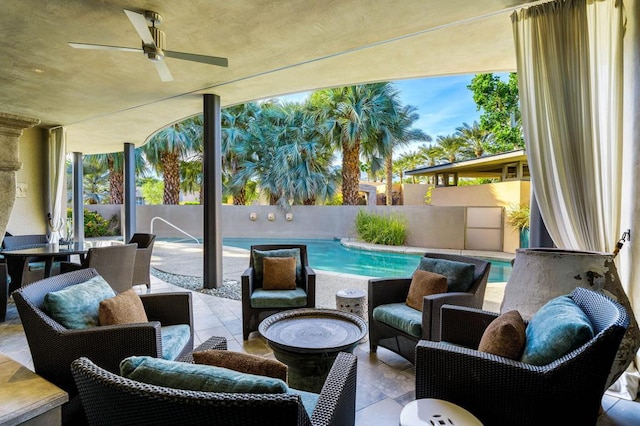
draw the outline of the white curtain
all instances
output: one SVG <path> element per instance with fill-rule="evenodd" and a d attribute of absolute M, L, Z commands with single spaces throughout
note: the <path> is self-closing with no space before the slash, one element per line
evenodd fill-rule
<path fill-rule="evenodd" d="M 66 214 L 67 196 L 65 188 L 66 160 L 66 131 L 62 126 L 49 131 L 49 208 L 48 212 L 51 216 L 49 222 L 50 230 L 49 228 L 50 241 L 57 243 L 60 237 L 60 227 L 66 220 Z"/>
<path fill-rule="evenodd" d="M 560 248 L 612 252 L 621 233 L 623 218 L 623 105 L 625 101 L 623 95 L 623 38 L 625 30 L 624 10 L 620 0 L 560 0 L 517 11 L 512 15 L 522 116 L 528 160 L 532 178 L 532 190 L 538 202 L 541 214 L 554 243 Z M 627 372 L 607 391 L 617 396 L 635 400 L 638 389 L 638 371 L 632 362 Z M 621 268 L 624 277 L 636 267 L 626 259 Z M 635 194 L 626 194 L 626 198 L 635 199 Z M 627 281 L 626 292 L 632 293 Z"/>
<path fill-rule="evenodd" d="M 622 53 L 623 31 L 623 9 L 615 0 L 568 0 L 548 3 L 517 11 L 512 15 L 516 50 L 520 97 L 526 148 L 532 179 L 532 189 L 539 205 L 541 214 L 554 243 L 561 248 L 611 252 L 620 236 L 620 216 L 622 172 L 622 92 L 623 72 Z"/>

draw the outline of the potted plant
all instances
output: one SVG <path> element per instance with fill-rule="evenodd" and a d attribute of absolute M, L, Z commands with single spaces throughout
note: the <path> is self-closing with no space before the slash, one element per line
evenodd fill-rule
<path fill-rule="evenodd" d="M 519 231 L 520 235 L 520 247 L 525 248 L 529 247 L 529 237 L 530 215 L 530 206 L 527 204 L 521 204 L 519 205 L 514 205 L 507 209 L 506 218 L 508 224 L 515 229 Z"/>

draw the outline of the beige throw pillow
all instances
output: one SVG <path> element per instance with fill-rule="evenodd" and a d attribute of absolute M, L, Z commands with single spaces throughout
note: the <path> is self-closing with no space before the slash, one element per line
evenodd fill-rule
<path fill-rule="evenodd" d="M 487 327 L 480 340 L 478 351 L 489 353 L 516 360 L 520 359 L 524 349 L 526 340 L 526 326 L 520 314 L 517 310 L 510 310 L 495 318 Z"/>
<path fill-rule="evenodd" d="M 288 369 L 287 365 L 274 359 L 269 359 L 254 355 L 238 352 L 222 350 L 204 350 L 206 351 L 193 352 L 194 363 L 227 368 L 239 372 L 263 376 L 280 379 L 286 382 Z"/>
<path fill-rule="evenodd" d="M 141 323 L 148 322 L 147 316 L 140 298 L 134 289 L 130 289 L 113 297 L 100 302 L 99 311 L 99 321 L 100 325 L 111 325 L 122 324 Z"/>
<path fill-rule="evenodd" d="M 413 275 L 406 301 L 407 305 L 415 309 L 422 311 L 423 307 L 423 298 L 429 295 L 441 293 L 445 293 L 447 290 L 447 279 L 445 276 L 427 271 L 417 269 Z"/>
<path fill-rule="evenodd" d="M 263 260 L 263 290 L 292 290 L 296 288 L 296 262 L 294 257 L 265 257 Z"/>

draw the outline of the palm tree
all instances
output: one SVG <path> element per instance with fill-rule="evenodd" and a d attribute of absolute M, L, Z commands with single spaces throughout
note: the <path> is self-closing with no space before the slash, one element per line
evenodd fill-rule
<path fill-rule="evenodd" d="M 403 146 L 413 141 L 431 141 L 431 137 L 419 129 L 412 129 L 413 123 L 418 120 L 419 116 L 416 112 L 417 108 L 410 105 L 400 107 L 400 113 L 394 116 L 395 120 L 391 124 L 391 132 L 392 137 L 391 142 L 388 146 L 388 151 L 385 157 L 386 183 L 386 205 L 392 205 L 393 162 L 393 149 L 399 146 Z"/>
<path fill-rule="evenodd" d="M 398 159 L 394 161 L 393 166 L 397 172 L 400 178 L 400 182 L 403 183 L 403 176 L 404 170 L 410 170 L 415 169 L 419 167 L 423 164 L 423 157 L 416 151 L 411 152 L 406 152 L 400 155 Z M 415 175 L 411 175 L 411 183 L 416 184 L 417 180 Z"/>
<path fill-rule="evenodd" d="M 441 152 L 441 156 L 440 159 L 447 161 L 451 163 L 455 162 L 463 153 L 466 146 L 466 142 L 461 138 L 455 135 L 439 135 L 436 140 L 436 143 Z"/>
<path fill-rule="evenodd" d="M 155 169 L 157 173 L 162 175 L 164 184 L 163 204 L 171 205 L 175 205 L 179 203 L 180 186 L 180 161 L 189 151 L 193 149 L 195 140 L 194 137 L 194 127 L 197 127 L 197 118 L 191 118 L 171 125 L 160 131 L 153 136 L 150 141 L 141 148 L 145 155 L 147 161 Z"/>
<path fill-rule="evenodd" d="M 83 156 L 85 162 L 97 168 L 108 170 L 109 189 L 110 201 L 111 204 L 124 204 L 124 152 L 113 152 L 115 153 L 93 154 Z M 144 174 L 148 168 L 139 150 L 135 150 L 135 170 L 136 174 Z"/>
<path fill-rule="evenodd" d="M 203 200 L 202 193 L 203 184 L 202 183 L 203 173 L 202 160 L 196 156 L 194 158 L 180 162 L 180 188 L 182 192 L 189 193 L 193 193 L 198 192 L 200 205 Z"/>
<path fill-rule="evenodd" d="M 472 126 L 465 122 L 462 126 L 457 127 L 455 135 L 463 139 L 467 143 L 468 147 L 473 153 L 474 156 L 478 158 L 482 156 L 486 150 L 486 147 L 490 144 L 493 139 L 492 133 L 481 128 L 478 122 L 475 120 Z"/>
<path fill-rule="evenodd" d="M 262 103 L 259 117 L 249 128 L 250 138 L 240 151 L 244 161 L 240 166 L 234 180 L 236 185 L 243 184 L 251 179 L 255 180 L 272 205 L 278 205 L 287 210 L 291 204 L 299 204 L 314 205 L 317 199 L 325 200 L 334 195 L 336 188 L 336 178 L 331 172 L 330 164 L 333 158 L 333 151 L 319 133 L 315 115 L 310 113 L 308 105 L 296 104 L 281 104 L 277 102 Z"/>
<path fill-rule="evenodd" d="M 311 97 L 312 106 L 317 107 L 321 117 L 319 121 L 325 123 L 322 130 L 328 141 L 342 152 L 342 192 L 344 205 L 357 205 L 358 201 L 360 154 L 377 152 L 384 155 L 387 151 L 380 147 L 385 144 L 390 143 L 390 138 L 385 133 L 384 127 L 389 124 L 389 114 L 394 111 L 392 98 L 394 90 L 391 82 L 378 83 L 321 90 L 313 93 Z"/>
<path fill-rule="evenodd" d="M 109 180 L 108 171 L 103 168 L 99 168 L 88 165 L 83 175 L 83 188 L 84 202 L 87 204 L 101 204 L 107 201 L 109 194 L 109 190 L 108 186 Z"/>
<path fill-rule="evenodd" d="M 245 205 L 247 201 L 246 193 L 249 176 L 244 180 L 238 179 L 240 169 L 245 161 L 247 156 L 252 154 L 243 148 L 244 145 L 248 145 L 252 136 L 249 130 L 255 120 L 259 117 L 260 111 L 260 107 L 256 102 L 247 103 L 225 108 L 221 111 L 222 121 L 221 126 L 222 140 L 221 145 L 222 153 L 222 171 L 224 186 L 227 193 L 232 196 L 234 205 Z"/>

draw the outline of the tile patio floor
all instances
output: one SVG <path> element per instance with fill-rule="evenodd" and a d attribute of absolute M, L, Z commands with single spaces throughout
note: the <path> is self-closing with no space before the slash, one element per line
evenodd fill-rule
<path fill-rule="evenodd" d="M 358 381 L 356 425 L 397 426 L 401 410 L 405 404 L 414 399 L 414 366 L 401 357 L 383 348 L 379 348 L 377 354 L 369 353 L 368 343 L 364 342 L 353 350 L 358 359 Z M 255 331 L 247 341 L 242 341 L 241 305 L 239 301 L 193 292 L 195 332 L 195 344 L 197 345 L 212 336 L 223 336 L 227 338 L 229 349 L 270 357 L 274 356 L 263 338 Z M 0 324 L 0 352 L 33 369 L 32 361 L 22 327 L 14 304 L 10 303 L 6 321 Z M 603 407 L 607 412 L 597 421 L 599 426 L 640 425 L 640 403 L 604 396 Z M 318 275 L 318 291 L 324 295 L 318 299 L 318 307 L 335 308 L 335 290 L 343 288 L 366 288 L 366 278 L 316 271 Z M 239 279 L 241 273 L 248 263 L 247 251 L 239 249 L 229 249 L 225 247 L 223 266 L 225 278 Z M 186 272 L 186 263 L 202 266 L 202 262 L 194 262 L 194 252 L 178 254 L 174 247 L 164 248 L 154 249 L 154 264 L 164 260 L 170 255 L 173 259 L 172 265 Z M 185 291 L 184 289 L 152 277 L 151 291 L 142 286 L 135 286 L 139 292 L 166 292 Z M 494 309 L 499 306 L 503 284 L 489 285 L 484 309 Z"/>

